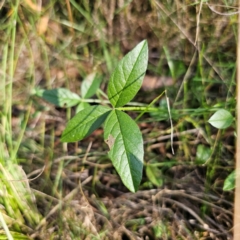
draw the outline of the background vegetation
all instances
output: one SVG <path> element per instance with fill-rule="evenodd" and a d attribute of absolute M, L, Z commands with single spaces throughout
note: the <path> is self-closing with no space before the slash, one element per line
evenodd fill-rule
<path fill-rule="evenodd" d="M 224 181 L 234 168 L 235 123 L 225 130 L 219 130 L 209 125 L 208 120 L 217 109 L 223 108 L 235 114 L 235 92 L 237 15 L 233 14 L 238 7 L 235 1 L 168 1 L 148 0 L 76 1 L 72 0 L 48 1 L 15 0 L 1 2 L 0 10 L 0 50 L 1 54 L 0 109 L 0 239 L 231 239 L 233 200 L 233 191 L 223 191 Z M 72 144 L 60 143 L 60 137 L 67 121 L 75 114 L 76 108 L 61 108 L 53 106 L 34 95 L 36 88 L 50 89 L 64 87 L 79 94 L 81 82 L 94 72 L 103 79 L 95 98 L 105 91 L 111 73 L 119 60 L 143 39 L 147 39 L 149 46 L 149 63 L 147 73 L 141 90 L 135 98 L 135 102 L 148 104 L 166 89 L 170 101 L 174 132 L 173 144 L 175 155 L 171 149 L 171 130 L 165 96 L 158 101 L 159 113 L 153 114 L 146 114 L 137 122 L 143 134 L 145 151 L 143 179 L 138 193 L 130 193 L 122 184 L 108 157 L 108 147 L 102 140 L 102 130 L 97 130 L 85 140 Z M 135 113 L 129 113 L 135 118 Z"/>

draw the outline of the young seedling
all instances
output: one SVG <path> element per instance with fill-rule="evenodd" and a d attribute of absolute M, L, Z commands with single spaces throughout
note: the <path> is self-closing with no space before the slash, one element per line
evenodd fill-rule
<path fill-rule="evenodd" d="M 234 120 L 234 118 L 230 112 L 224 109 L 219 109 L 218 111 L 214 113 L 208 121 L 212 126 L 218 129 L 225 129 L 229 127 L 230 127 Z M 235 188 L 235 184 L 236 174 L 235 169 L 234 171 L 230 173 L 227 177 L 224 182 L 223 190 L 226 191 L 227 191 L 231 190 Z"/>
<path fill-rule="evenodd" d="M 96 91 L 99 86 L 99 81 L 95 81 L 93 77 L 91 83 L 83 82 L 82 87 L 82 98 L 66 89 L 63 88 L 50 90 L 37 90 L 36 94 L 42 97 L 50 102 L 62 107 L 69 107 L 78 104 L 79 112 L 68 122 L 66 127 L 62 134 L 61 139 L 62 142 L 72 142 L 79 141 L 90 135 L 90 134 L 104 123 L 104 139 L 109 147 L 109 156 L 113 164 L 124 184 L 130 191 L 135 192 L 138 190 L 142 177 L 144 152 L 142 135 L 138 126 L 134 120 L 127 114 L 123 111 L 130 110 L 141 110 L 143 113 L 150 110 L 150 106 L 144 107 L 123 107 L 131 101 L 140 89 L 147 68 L 148 60 L 148 48 L 147 41 L 145 40 L 140 43 L 121 60 L 111 76 L 108 84 L 107 95 L 111 107 L 99 105 L 92 105 L 86 104 L 87 100 L 85 98 L 91 97 Z"/>

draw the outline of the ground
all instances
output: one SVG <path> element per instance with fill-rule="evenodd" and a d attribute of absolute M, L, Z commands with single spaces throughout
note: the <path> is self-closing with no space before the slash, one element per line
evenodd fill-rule
<path fill-rule="evenodd" d="M 61 1 L 25 1 L 13 3 L 2 3 L 0 17 L 2 25 L 1 33 L 2 74 L 3 80 L 0 86 L 2 92 L 0 108 L 1 112 L 1 181 L 0 191 L 8 194 L 0 200 L 4 221 L 7 227 L 0 229 L 0 236 L 5 235 L 7 228 L 15 239 L 221 239 L 232 239 L 233 191 L 223 191 L 224 181 L 234 168 L 235 123 L 223 130 L 216 129 L 207 122 L 217 109 L 225 108 L 234 115 L 235 109 L 236 36 L 237 26 L 237 16 L 231 13 L 236 5 L 228 6 L 226 2 L 192 4 L 188 1 L 134 1 L 113 0 L 108 4 L 103 0 L 77 2 L 65 0 Z M 67 108 L 57 107 L 34 94 L 36 89 L 50 89 L 63 87 L 79 94 L 82 81 L 95 71 L 102 79 L 100 89 L 93 99 L 101 99 L 101 92 L 106 92 L 109 78 L 119 60 L 143 39 L 147 39 L 149 48 L 148 69 L 141 89 L 133 101 L 143 104 L 149 104 L 162 93 L 162 97 L 154 105 L 159 108 L 159 113 L 145 113 L 137 123 L 143 135 L 144 143 L 144 163 L 143 178 L 137 193 L 131 193 L 122 183 L 108 156 L 108 145 L 104 142 L 102 127 L 83 140 L 75 143 L 61 143 L 60 138 L 68 120 L 76 114 L 76 107 Z M 171 127 L 166 101 L 169 97 L 173 127 L 173 152 L 171 146 Z M 134 120 L 140 113 L 128 112 Z"/>

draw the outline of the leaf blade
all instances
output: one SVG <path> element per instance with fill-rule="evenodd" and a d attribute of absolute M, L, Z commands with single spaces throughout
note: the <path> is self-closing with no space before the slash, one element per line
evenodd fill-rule
<path fill-rule="evenodd" d="M 90 74 L 86 76 L 86 77 L 83 81 L 81 87 L 81 97 L 86 99 L 91 97 L 95 94 L 101 83 L 101 79 L 97 76 L 95 72 L 94 72 Z"/>
<path fill-rule="evenodd" d="M 124 184 L 130 191 L 135 192 L 138 188 L 142 178 L 143 162 L 144 153 L 143 146 L 143 142 L 142 135 L 137 125 L 134 120 L 130 118 L 127 114 L 118 110 L 112 110 L 105 122 L 104 127 L 104 137 L 105 141 L 113 140 L 113 143 L 111 145 L 108 143 L 110 147 L 109 156 L 113 164 L 122 180 Z"/>
<path fill-rule="evenodd" d="M 236 174 L 236 170 L 234 170 L 234 171 L 230 173 L 227 177 L 224 182 L 223 190 L 225 191 L 229 191 L 234 189 L 235 187 Z"/>
<path fill-rule="evenodd" d="M 56 88 L 51 90 L 37 89 L 36 91 L 36 95 L 57 106 L 62 107 L 71 107 L 75 105 L 80 102 L 81 98 L 76 94 L 65 88 Z"/>
<path fill-rule="evenodd" d="M 108 115 L 111 109 L 110 108 L 99 105 L 97 106 L 91 106 L 82 110 L 79 112 L 68 122 L 66 127 L 62 134 L 61 139 L 62 142 L 72 142 L 79 141 L 88 136 L 95 130 L 104 122 Z"/>
<path fill-rule="evenodd" d="M 139 90 L 142 84 L 143 79 L 147 68 L 148 58 L 148 50 L 147 41 L 145 40 L 141 42 L 121 60 L 111 76 L 108 86 L 108 97 L 113 107 L 119 107 L 123 106 L 133 99 L 133 98 Z"/>
<path fill-rule="evenodd" d="M 228 127 L 232 124 L 234 118 L 233 117 L 230 112 L 224 109 L 219 109 L 218 111 L 214 113 L 208 121 L 211 125 L 219 129 L 224 129 Z"/>

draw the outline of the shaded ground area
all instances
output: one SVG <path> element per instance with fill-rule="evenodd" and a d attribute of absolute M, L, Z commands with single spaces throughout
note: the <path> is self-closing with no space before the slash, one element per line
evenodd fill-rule
<path fill-rule="evenodd" d="M 46 2 L 39 14 L 28 1 L 19 6 L 16 45 L 16 65 L 13 84 L 13 136 L 17 138 L 21 130 L 23 120 L 29 111 L 30 115 L 18 153 L 18 160 L 29 178 L 34 179 L 30 184 L 36 197 L 36 203 L 42 219 L 38 225 L 24 231 L 34 239 L 221 239 L 231 239 L 233 200 L 233 191 L 222 191 L 224 181 L 234 167 L 234 127 L 223 131 L 215 129 L 207 122 L 213 111 L 213 106 L 231 109 L 235 109 L 235 49 L 236 15 L 218 15 L 233 10 L 224 4 L 188 4 L 182 1 L 129 1 L 115 0 L 107 4 L 103 1 L 85 1 L 78 3 L 72 0 L 69 9 L 67 1 Z M 143 134 L 145 151 L 145 163 L 142 183 L 137 193 L 129 193 L 120 180 L 107 155 L 108 147 L 104 142 L 101 128 L 81 142 L 68 144 L 60 143 L 60 137 L 68 119 L 75 114 L 75 108 L 69 109 L 57 108 L 31 94 L 35 87 L 50 89 L 63 86 L 78 94 L 83 79 L 95 70 L 104 78 L 100 89 L 105 92 L 109 76 L 119 60 L 142 39 L 147 39 L 150 48 L 148 70 L 141 91 L 133 101 L 148 104 L 166 89 L 171 105 L 174 130 L 173 141 L 174 155 L 171 149 L 171 129 L 164 95 L 157 105 L 165 107 L 165 111 L 155 114 L 146 114 L 139 120 L 139 126 Z M 6 4 L 3 8 L 2 18 L 10 12 L 11 6 Z M 136 113 L 129 113 L 134 118 L 138 117 Z"/>

